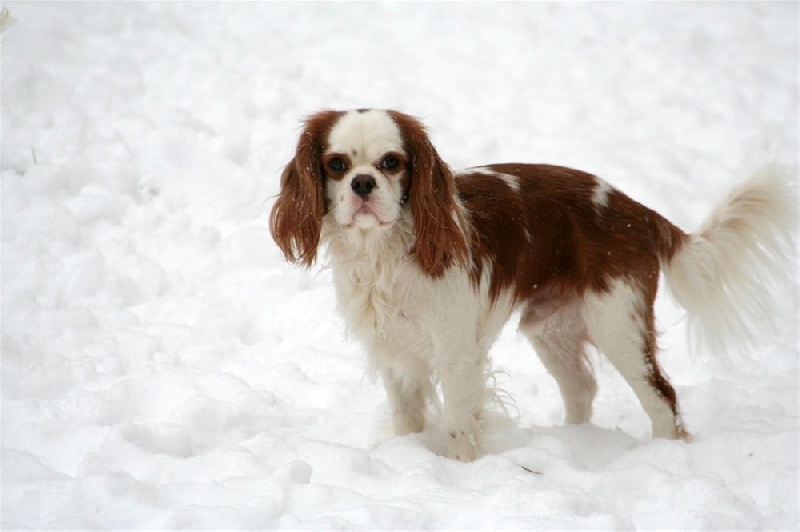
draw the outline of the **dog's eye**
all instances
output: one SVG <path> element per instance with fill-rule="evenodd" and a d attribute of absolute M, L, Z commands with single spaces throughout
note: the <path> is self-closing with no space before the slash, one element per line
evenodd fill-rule
<path fill-rule="evenodd" d="M 346 165 L 344 161 L 341 158 L 337 157 L 328 161 L 327 165 L 329 169 L 335 172 L 340 172 L 344 170 Z"/>
<path fill-rule="evenodd" d="M 400 163 L 399 159 L 395 156 L 390 154 L 390 155 L 385 156 L 382 160 L 380 165 L 382 169 L 392 170 L 398 167 Z"/>

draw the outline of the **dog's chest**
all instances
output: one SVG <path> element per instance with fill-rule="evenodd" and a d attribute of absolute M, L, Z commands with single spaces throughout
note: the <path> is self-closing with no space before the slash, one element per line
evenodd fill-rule
<path fill-rule="evenodd" d="M 419 301 L 413 294 L 414 283 L 409 281 L 406 269 L 410 267 L 401 261 L 386 263 L 372 263 L 366 262 L 334 266 L 334 277 L 339 305 L 351 331 L 371 346 L 376 344 L 406 342 L 419 338 L 422 333 L 420 320 L 416 319 L 420 311 Z"/>

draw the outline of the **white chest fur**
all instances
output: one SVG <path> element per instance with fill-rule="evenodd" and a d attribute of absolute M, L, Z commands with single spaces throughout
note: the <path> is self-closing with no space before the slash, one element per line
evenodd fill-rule
<path fill-rule="evenodd" d="M 487 296 L 488 274 L 479 287 L 475 286 L 467 269 L 452 266 L 440 277 L 432 277 L 419 268 L 410 252 L 411 231 L 398 231 L 396 227 L 386 233 L 373 233 L 357 230 L 334 234 L 329 240 L 329 251 L 339 307 L 352 334 L 365 345 L 373 371 L 381 375 L 392 407 L 394 428 L 397 434 L 421 431 L 424 426 L 425 403 L 435 396 L 435 383 L 441 383 L 444 398 L 443 413 L 449 436 L 447 455 L 468 460 L 474 459 L 478 426 L 485 397 L 485 371 L 489 347 L 507 319 L 511 309 L 511 299 L 504 296 L 492 304 Z"/>
<path fill-rule="evenodd" d="M 400 359 L 414 359 L 430 364 L 433 348 L 429 327 L 431 318 L 430 309 L 426 308 L 427 293 L 431 280 L 426 280 L 400 243 L 385 242 L 377 249 L 362 249 L 360 253 L 343 256 L 333 255 L 332 264 L 339 307 L 348 325 L 350 332 L 364 344 L 376 369 L 393 365 Z"/>

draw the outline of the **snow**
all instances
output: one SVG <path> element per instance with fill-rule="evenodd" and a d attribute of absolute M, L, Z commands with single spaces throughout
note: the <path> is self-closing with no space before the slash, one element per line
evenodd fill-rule
<path fill-rule="evenodd" d="M 443 459 L 443 435 L 435 424 L 420 435 L 393 438 L 384 392 L 366 374 L 366 356 L 346 335 L 335 307 L 329 270 L 320 266 L 308 271 L 285 265 L 268 235 L 267 220 L 282 168 L 292 155 L 301 118 L 321 108 L 391 107 L 423 118 L 439 151 L 455 168 L 510 161 L 564 164 L 593 172 L 692 231 L 717 201 L 761 163 L 776 159 L 796 175 L 798 166 L 798 3 L 780 3 L 23 3 L 6 3 L 17 22 L 2 37 L 2 525 L 14 529 L 794 529 L 798 528 L 798 274 L 775 307 L 780 327 L 746 355 L 715 358 L 688 350 L 683 313 L 663 294 L 657 305 L 664 366 L 677 388 L 693 443 L 650 440 L 648 420 L 623 380 L 602 359 L 596 362 L 600 388 L 592 426 L 562 426 L 563 409 L 555 384 L 511 324 L 491 351 L 498 382 L 517 406 L 486 421 L 483 455 L 471 465 Z"/>

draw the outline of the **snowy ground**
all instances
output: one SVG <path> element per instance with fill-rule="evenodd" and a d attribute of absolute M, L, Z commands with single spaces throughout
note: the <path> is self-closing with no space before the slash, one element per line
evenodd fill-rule
<path fill-rule="evenodd" d="M 694 443 L 650 441 L 647 419 L 622 380 L 602 360 L 597 363 L 600 387 L 593 426 L 561 427 L 562 408 L 555 384 L 511 326 L 492 351 L 499 383 L 516 401 L 519 415 L 489 421 L 483 457 L 469 465 L 442 459 L 442 435 L 434 428 L 413 437 L 392 438 L 383 390 L 366 377 L 363 352 L 343 336 L 328 270 L 297 270 L 284 265 L 265 227 L 281 169 L 292 155 L 300 118 L 323 107 L 394 107 L 424 118 L 440 152 L 455 168 L 504 161 L 562 163 L 595 172 L 690 231 L 731 186 L 768 158 L 798 168 L 798 3 L 442 3 L 6 3 L 18 22 L 2 36 L 2 523 L 3 529 L 246 529 L 477 528 L 490 529 L 796 529 L 798 525 L 798 278 L 775 310 L 781 328 L 749 353 L 724 359 L 688 352 L 681 312 L 664 296 L 657 303 L 664 365 L 677 386 Z"/>

